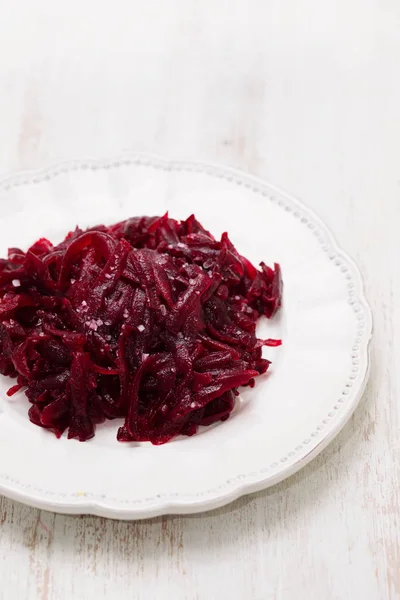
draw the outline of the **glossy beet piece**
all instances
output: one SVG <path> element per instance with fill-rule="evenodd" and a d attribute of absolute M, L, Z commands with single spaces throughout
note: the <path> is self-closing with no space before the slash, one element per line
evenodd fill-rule
<path fill-rule="evenodd" d="M 9 397 L 23 388 L 31 404 L 29 417 L 33 423 L 53 431 L 58 438 L 67 430 L 68 437 L 84 441 L 94 436 L 96 424 L 121 416 L 126 420 L 116 436 L 119 441 L 148 441 L 161 445 L 178 434 L 193 435 L 199 426 L 226 420 L 233 409 L 238 386 L 254 386 L 256 378 L 267 371 L 270 363 L 262 357 L 262 346 L 278 346 L 281 340 L 259 340 L 256 336 L 256 321 L 263 315 L 271 318 L 281 305 L 282 283 L 279 264 L 271 268 L 262 263 L 259 271 L 237 251 L 225 232 L 218 241 L 192 216 L 184 221 L 176 221 L 165 215 L 161 217 L 136 217 L 108 227 L 102 225 L 86 231 L 75 229 L 57 247 L 43 237 L 25 252 L 18 248 L 10 248 L 7 259 L 0 260 L 0 373 L 17 378 L 17 383 L 9 389 Z"/>

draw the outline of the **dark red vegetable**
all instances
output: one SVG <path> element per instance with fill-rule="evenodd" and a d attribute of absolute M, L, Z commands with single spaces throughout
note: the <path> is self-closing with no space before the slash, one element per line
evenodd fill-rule
<path fill-rule="evenodd" d="M 0 373 L 17 378 L 17 383 L 7 392 L 10 396 L 24 388 L 31 405 L 29 416 L 33 423 L 51 430 L 59 437 L 68 428 L 68 437 L 85 441 L 94 435 L 95 425 L 109 419 L 124 417 L 125 422 L 116 435 L 119 441 L 150 441 L 155 444 L 162 444 L 178 434 L 193 435 L 199 426 L 226 420 L 232 411 L 238 386 L 254 386 L 255 378 L 267 371 L 270 362 L 262 357 L 262 346 L 278 346 L 279 340 L 259 340 L 256 336 L 256 323 L 261 314 L 271 318 L 280 306 L 282 287 L 280 267 L 271 268 L 262 263 L 260 271 L 237 252 L 225 232 L 219 242 L 191 215 L 186 221 L 176 221 L 165 215 L 161 217 L 136 217 L 109 227 L 99 226 L 84 232 L 77 228 L 58 247 L 41 238 L 26 253 L 17 248 L 10 248 L 7 259 L 0 260 Z"/>

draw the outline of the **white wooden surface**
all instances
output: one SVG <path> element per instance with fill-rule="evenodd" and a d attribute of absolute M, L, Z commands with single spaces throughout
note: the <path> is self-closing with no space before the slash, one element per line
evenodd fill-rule
<path fill-rule="evenodd" d="M 362 269 L 375 320 L 371 378 L 365 398 L 349 424 L 328 449 L 307 468 L 283 484 L 208 514 L 188 517 L 165 517 L 138 523 L 114 522 L 92 517 L 73 518 L 34 510 L 2 498 L 0 502 L 0 598 L 7 600 L 167 599 L 180 600 L 301 600 L 400 599 L 400 419 L 398 391 L 400 366 L 400 64 L 400 5 L 397 0 L 171 0 L 89 1 L 13 0 L 0 5 L 0 175 L 18 169 L 46 165 L 62 158 L 115 155 L 124 150 L 145 150 L 169 156 L 217 161 L 253 172 L 288 190 L 313 207 L 330 225 L 343 246 L 356 258 Z"/>

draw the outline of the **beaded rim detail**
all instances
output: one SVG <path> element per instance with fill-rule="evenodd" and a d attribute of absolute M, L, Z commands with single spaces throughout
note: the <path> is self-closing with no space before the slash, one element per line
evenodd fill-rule
<path fill-rule="evenodd" d="M 285 456 L 257 471 L 237 475 L 210 489 L 192 494 L 164 494 L 132 500 L 87 492 L 57 493 L 27 484 L 0 473 L 0 493 L 11 498 L 37 507 L 60 512 L 81 514 L 86 513 L 114 518 L 135 519 L 145 518 L 166 514 L 193 513 L 212 509 L 227 504 L 245 494 L 257 491 L 273 485 L 295 473 L 321 452 L 343 427 L 354 411 L 365 390 L 370 368 L 369 345 L 372 334 L 372 314 L 364 294 L 362 277 L 354 261 L 339 248 L 330 230 L 313 211 L 278 188 L 255 177 L 227 167 L 194 161 L 170 160 L 140 153 L 125 155 L 117 159 L 103 160 L 92 159 L 67 161 L 49 168 L 19 173 L 0 181 L 0 192 L 7 192 L 17 187 L 44 182 L 70 172 L 88 170 L 117 169 L 121 167 L 139 166 L 176 172 L 180 171 L 200 173 L 236 184 L 262 196 L 297 219 L 312 232 L 330 261 L 340 270 L 347 282 L 348 303 L 352 308 L 356 322 L 356 333 L 352 348 L 352 368 L 339 396 L 329 412 L 309 435 Z"/>

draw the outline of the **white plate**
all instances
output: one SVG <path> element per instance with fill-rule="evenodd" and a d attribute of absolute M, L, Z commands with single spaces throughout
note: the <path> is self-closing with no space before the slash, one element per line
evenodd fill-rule
<path fill-rule="evenodd" d="M 5 395 L 11 380 L 0 378 L 0 492 L 14 499 L 49 510 L 72 513 L 91 513 L 115 518 L 134 519 L 169 513 L 188 513 L 206 510 L 228 503 L 243 494 L 269 487 L 300 469 L 328 444 L 354 411 L 365 387 L 369 368 L 368 347 L 372 326 L 371 314 L 363 293 L 362 279 L 353 261 L 337 247 L 329 230 L 310 210 L 267 183 L 228 169 L 196 163 L 169 161 L 138 155 L 110 161 L 75 161 L 46 170 L 18 175 L 0 184 L 1 228 L 0 256 L 4 256 L 8 245 L 25 247 L 42 235 L 58 242 L 71 227 L 109 223 L 138 214 L 160 214 L 168 209 L 172 217 L 185 218 L 192 212 L 216 235 L 227 229 L 238 250 L 254 261 L 280 262 L 284 280 L 284 304 L 278 317 L 259 326 L 271 337 L 282 337 L 284 344 L 280 349 L 268 349 L 274 365 L 255 389 L 244 392 L 241 404 L 228 421 L 203 430 L 192 438 L 179 438 L 159 448 L 147 444 L 121 444 L 116 441 L 117 421 L 98 426 L 95 438 L 85 443 L 56 437 L 30 423 L 27 416 L 29 403 L 22 393 L 9 400 Z"/>

